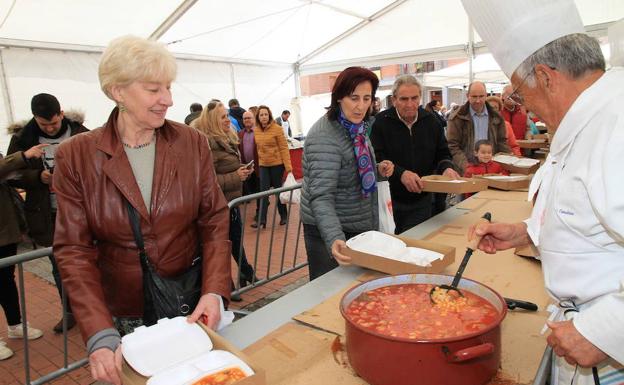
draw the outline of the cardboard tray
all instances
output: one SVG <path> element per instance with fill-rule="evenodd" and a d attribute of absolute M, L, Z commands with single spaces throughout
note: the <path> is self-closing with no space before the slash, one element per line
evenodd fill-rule
<path fill-rule="evenodd" d="M 550 146 L 549 145 L 546 139 L 531 139 L 527 140 L 517 140 L 517 143 L 520 148 L 531 149 L 537 149 L 542 148 Z"/>
<path fill-rule="evenodd" d="M 522 180 L 510 181 L 501 180 L 497 180 L 486 178 L 487 174 L 485 175 L 475 176 L 475 178 L 481 178 L 487 181 L 488 187 L 506 191 L 526 189 L 529 187 L 531 180 L 530 176 Z"/>
<path fill-rule="evenodd" d="M 224 350 L 233 354 L 249 365 L 255 373 L 235 383 L 237 385 L 266 385 L 266 376 L 265 371 L 254 364 L 240 351 L 225 339 L 215 332 L 210 329 L 200 322 L 198 323 L 209 336 L 213 345 L 213 349 Z M 137 372 L 124 360 L 122 366 L 122 383 L 125 385 L 145 385 L 148 379 Z"/>
<path fill-rule="evenodd" d="M 450 246 L 445 245 L 428 241 L 412 239 L 407 237 L 395 236 L 397 238 L 405 242 L 408 247 L 416 247 L 430 250 L 438 252 L 444 255 L 443 259 L 433 261 L 429 267 L 425 267 L 394 260 L 371 254 L 360 252 L 346 247 L 342 249 L 343 254 L 352 257 L 352 264 L 392 275 L 414 273 L 439 273 L 443 271 L 445 267 L 453 263 L 455 259 L 455 248 Z"/>
<path fill-rule="evenodd" d="M 532 244 L 529 244 L 529 245 L 518 247 L 514 250 L 514 254 L 515 254 L 522 257 L 528 257 L 537 259 L 541 259 L 540 258 L 539 250 Z"/>
<path fill-rule="evenodd" d="M 499 162 L 496 162 L 500 164 L 502 168 L 510 172 L 511 173 L 521 174 L 525 175 L 534 174 L 539 168 L 541 164 L 539 162 L 530 167 L 519 167 L 511 164 Z M 502 154 L 505 155 L 509 155 L 507 154 Z M 498 155 L 500 154 L 495 154 Z"/>
<path fill-rule="evenodd" d="M 519 167 L 512 165 L 503 163 L 499 163 L 503 168 L 511 173 L 514 173 L 526 175 L 533 174 L 539 169 L 540 165 L 540 163 L 536 163 L 536 164 L 530 167 Z"/>
<path fill-rule="evenodd" d="M 487 182 L 482 179 L 470 178 L 459 178 L 465 181 L 464 183 L 460 183 L 452 182 L 452 179 L 448 177 L 440 175 L 430 175 L 421 178 L 424 184 L 423 191 L 427 192 L 450 193 L 462 194 L 465 193 L 472 193 L 487 190 L 488 186 Z"/>

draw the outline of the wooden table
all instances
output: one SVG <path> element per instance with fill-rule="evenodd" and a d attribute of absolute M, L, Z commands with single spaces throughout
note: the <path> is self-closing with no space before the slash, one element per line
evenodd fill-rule
<path fill-rule="evenodd" d="M 305 285 L 224 329 L 222 334 L 235 345 L 244 350 L 254 362 L 266 370 L 268 383 L 272 385 L 309 385 L 322 383 L 352 385 L 360 385 L 364 382 L 350 371 L 346 357 L 336 346 L 340 346 L 340 336 L 345 324 L 338 314 L 337 302 L 342 293 L 372 272 L 354 266 L 339 268 Z M 491 256 L 476 252 L 465 272 L 465 276 L 486 284 L 508 297 L 526 300 L 537 303 L 541 310 L 536 313 L 510 311 L 502 325 L 503 351 L 501 376 L 490 384 L 543 384 L 548 366 L 544 351 L 546 346 L 545 339 L 539 332 L 547 315 L 544 310 L 550 301 L 544 290 L 540 264 L 535 259 L 516 256 L 510 250 Z M 525 192 L 508 192 L 488 190 L 479 193 L 467 200 L 401 235 L 448 244 L 456 247 L 456 261 L 444 272 L 453 275 L 465 250 L 466 242 L 466 228 L 486 211 L 492 212 L 494 221 L 510 222 L 524 219 L 530 211 Z M 300 323 L 293 321 L 294 316 Z"/>

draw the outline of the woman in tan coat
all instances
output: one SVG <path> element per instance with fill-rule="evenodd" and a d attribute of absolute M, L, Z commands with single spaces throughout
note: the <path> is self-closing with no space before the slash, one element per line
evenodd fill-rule
<path fill-rule="evenodd" d="M 243 183 L 253 171 L 242 165 L 238 146 L 239 142 L 238 137 L 231 128 L 227 110 L 221 102 L 212 101 L 205 108 L 198 119 L 193 122 L 193 126 L 206 135 L 213 155 L 213 163 L 218 183 L 222 190 L 228 202 L 242 196 Z M 242 224 L 239 207 L 235 207 L 230 210 L 230 239 L 232 243 L 232 255 L 239 267 L 238 279 L 241 287 L 259 280 L 254 274 L 253 267 L 248 263 L 244 249 L 241 244 L 242 240 Z M 233 301 L 239 298 L 233 297 Z"/>
<path fill-rule="evenodd" d="M 258 154 L 258 160 L 260 168 L 260 191 L 267 191 L 270 187 L 277 188 L 282 187 L 284 172 L 291 173 L 292 169 L 287 142 L 282 127 L 277 124 L 274 120 L 270 108 L 264 105 L 260 105 L 256 117 L 256 126 L 254 133 Z M 258 222 L 262 227 L 266 227 L 266 217 L 268 205 L 268 198 L 265 198 L 261 204 L 260 215 L 257 222 L 251 225 L 258 228 Z M 286 224 L 287 214 L 286 205 L 281 203 L 278 197 L 276 204 L 280 215 L 280 225 Z"/>

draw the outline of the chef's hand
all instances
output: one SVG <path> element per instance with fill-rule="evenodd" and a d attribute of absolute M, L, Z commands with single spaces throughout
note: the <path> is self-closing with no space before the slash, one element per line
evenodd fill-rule
<path fill-rule="evenodd" d="M 187 319 L 187 323 L 195 323 L 201 318 L 203 323 L 211 329 L 215 330 L 219 323 L 220 319 L 220 302 L 218 297 L 213 294 L 203 294 L 201 297 L 194 311 Z"/>
<path fill-rule="evenodd" d="M 97 381 L 102 381 L 116 385 L 122 385 L 121 377 L 122 365 L 122 354 L 121 345 L 119 345 L 115 352 L 114 352 L 107 348 L 103 348 L 96 350 L 89 355 L 89 362 L 92 378 Z"/>
<path fill-rule="evenodd" d="M 36 158 L 40 158 L 44 155 L 45 151 L 44 148 L 50 145 L 48 144 L 42 143 L 44 144 L 39 144 L 34 146 L 30 148 L 24 152 L 24 157 L 28 159 Z"/>
<path fill-rule="evenodd" d="M 400 179 L 403 184 L 409 192 L 420 193 L 424 186 L 424 184 L 418 174 L 415 173 L 408 170 L 405 170 L 402 174 Z"/>
<path fill-rule="evenodd" d="M 460 175 L 452 168 L 450 167 L 445 169 L 442 175 L 450 178 L 454 180 L 460 179 L 461 178 Z"/>
<path fill-rule="evenodd" d="M 479 243 L 478 248 L 486 253 L 493 254 L 500 250 L 505 250 L 514 247 L 526 245 L 530 242 L 526 228 L 526 224 L 522 222 L 513 224 L 505 223 L 482 223 L 470 226 L 468 233 L 468 240 L 474 239 L 475 235 L 483 237 Z"/>
<path fill-rule="evenodd" d="M 387 160 L 384 160 L 377 164 L 378 171 L 381 176 L 387 178 L 391 176 L 393 174 L 394 170 L 394 165 L 391 161 Z"/>
<path fill-rule="evenodd" d="M 47 184 L 49 185 L 52 181 L 52 175 L 49 170 L 43 170 L 40 175 L 40 179 L 42 183 Z"/>
<path fill-rule="evenodd" d="M 345 255 L 341 253 L 341 250 L 346 247 L 346 242 L 342 240 L 335 240 L 332 245 L 331 249 L 332 255 L 335 259 L 340 265 L 349 265 L 351 262 L 351 257 Z"/>
<path fill-rule="evenodd" d="M 578 332 L 571 320 L 568 321 L 558 322 L 547 321 L 547 324 L 551 330 L 551 334 L 548 336 L 547 341 L 557 355 L 564 358 L 570 365 L 578 365 L 582 367 L 593 367 L 609 357 Z"/>

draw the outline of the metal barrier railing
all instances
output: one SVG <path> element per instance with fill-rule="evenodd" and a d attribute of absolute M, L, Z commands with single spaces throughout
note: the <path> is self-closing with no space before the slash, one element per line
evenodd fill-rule
<path fill-rule="evenodd" d="M 287 218 L 283 242 L 281 249 L 281 256 L 279 270 L 271 275 L 272 246 L 274 241 L 277 207 L 275 203 L 272 214 L 271 229 L 267 259 L 266 277 L 257 281 L 254 276 L 250 285 L 241 289 L 239 282 L 241 275 L 240 266 L 238 269 L 236 286 L 233 294 L 243 293 L 293 272 L 306 266 L 307 262 L 297 263 L 298 251 L 302 225 L 300 219 L 297 226 L 295 248 L 291 266 L 285 269 L 286 247 L 289 237 L 289 228 L 292 209 L 292 197 L 294 191 L 300 189 L 302 185 L 298 184 L 293 186 L 279 188 L 235 199 L 228 203 L 229 209 L 243 205 L 243 215 L 241 215 L 242 229 L 239 255 L 242 255 L 244 242 L 246 211 L 250 202 L 260 199 L 260 204 L 263 205 L 263 199 L 275 195 L 277 200 L 281 192 L 290 192 L 287 208 Z M 63 367 L 32 381 L 31 382 L 29 340 L 24 337 L 24 361 L 25 383 L 31 385 L 39 385 L 47 383 L 67 374 L 74 370 L 84 366 L 89 362 L 87 358 L 70 363 L 68 361 L 68 337 L 66 311 L 67 307 L 67 299 L 66 294 L 62 289 L 63 327 Z M 0 259 L 0 268 L 17 265 L 18 275 L 18 290 L 20 298 L 20 306 L 22 318 L 23 335 L 27 336 L 26 292 L 24 281 L 24 263 L 46 257 L 52 256 L 52 247 L 35 250 L 13 256 Z M 255 237 L 253 268 L 257 272 L 258 262 L 258 248 L 260 240 L 260 226 Z"/>
<path fill-rule="evenodd" d="M 241 264 L 244 246 L 244 241 L 240 242 L 238 253 L 238 269 L 236 276 L 235 289 L 232 294 L 240 294 L 279 278 L 307 266 L 308 261 L 297 263 L 300 239 L 302 230 L 302 221 L 298 219 L 296 232 L 291 231 L 293 201 L 292 200 L 294 192 L 301 189 L 301 183 L 296 185 L 269 190 L 236 198 L 228 203 L 230 209 L 242 206 L 241 215 L 240 214 L 242 227 L 241 240 L 245 240 L 247 209 L 254 200 L 259 207 L 259 212 L 262 213 L 265 199 L 275 195 L 275 201 L 271 214 L 270 236 L 268 240 L 268 247 L 265 273 L 265 277 L 255 282 L 255 275 L 248 286 L 240 287 L 239 281 L 242 276 Z M 278 207 L 277 202 L 280 198 L 280 194 L 287 192 L 289 196 L 287 207 L 287 216 L 284 231 L 284 237 L 282 242 L 278 269 L 272 269 L 273 253 L 273 247 L 275 240 Z M 254 273 L 257 272 L 261 237 L 261 227 L 259 223 L 255 235 L 254 253 L 252 265 Z M 286 246 L 294 236 L 295 241 L 294 252 L 287 261 Z"/>
<path fill-rule="evenodd" d="M 4 258 L 0 260 L 0 268 L 8 267 L 13 265 L 17 265 L 18 271 L 18 288 L 20 299 L 20 307 L 22 319 L 22 324 L 24 352 L 24 360 L 25 380 L 26 384 L 33 385 L 45 384 L 87 364 L 89 360 L 85 358 L 72 363 L 68 363 L 68 341 L 66 309 L 67 309 L 67 298 L 64 290 L 62 290 L 63 328 L 63 367 L 39 378 L 31 382 L 29 340 L 25 337 L 28 335 L 27 326 L 28 328 L 26 307 L 23 263 L 42 258 L 52 256 L 52 247 L 48 247 L 31 251 L 10 257 Z"/>

